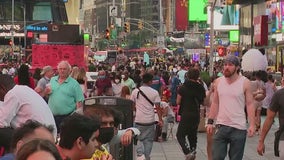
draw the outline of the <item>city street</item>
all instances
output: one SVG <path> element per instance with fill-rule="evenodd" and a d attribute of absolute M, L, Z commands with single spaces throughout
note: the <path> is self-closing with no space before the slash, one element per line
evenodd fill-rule
<path fill-rule="evenodd" d="M 268 160 L 277 159 L 274 155 L 273 147 L 274 139 L 274 132 L 277 130 L 278 126 L 278 119 L 275 119 L 275 123 L 273 124 L 271 129 L 265 141 L 266 147 L 266 151 L 264 156 L 260 156 L 258 155 L 256 150 L 259 136 L 257 135 L 251 138 L 248 138 L 247 141 L 244 155 L 243 160 Z M 174 138 L 170 137 L 168 141 L 159 143 L 160 142 L 155 142 L 153 147 L 151 160 L 183 160 L 184 156 L 178 143 L 175 137 Z M 198 144 L 196 160 L 206 160 L 207 158 L 206 145 L 206 133 L 198 133 Z M 178 124 L 176 123 L 173 130 L 174 131 L 173 135 L 175 136 L 176 131 Z M 262 122 L 264 122 L 264 117 L 262 117 Z M 226 158 L 226 160 L 229 160 L 229 158 Z"/>

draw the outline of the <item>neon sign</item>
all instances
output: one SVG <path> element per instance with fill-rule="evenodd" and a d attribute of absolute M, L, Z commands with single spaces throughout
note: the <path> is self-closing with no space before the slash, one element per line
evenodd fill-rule
<path fill-rule="evenodd" d="M 48 27 L 46 26 L 32 26 L 30 25 L 26 27 L 26 30 L 33 31 L 48 31 Z"/>

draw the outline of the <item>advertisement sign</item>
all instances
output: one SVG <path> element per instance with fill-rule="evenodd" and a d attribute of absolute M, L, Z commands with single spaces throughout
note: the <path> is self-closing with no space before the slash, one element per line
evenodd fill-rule
<path fill-rule="evenodd" d="M 189 0 L 188 15 L 189 21 L 195 21 L 199 22 L 202 21 L 206 21 L 207 19 L 207 1 L 209 0 Z"/>
<path fill-rule="evenodd" d="M 86 67 L 86 57 L 84 51 L 84 46 L 82 45 L 51 45 L 33 44 L 32 47 L 32 64 L 33 68 L 41 68 L 44 66 L 49 65 L 53 67 L 54 68 L 56 68 L 59 62 L 63 60 L 69 61 L 68 62 L 72 65 L 76 65 L 82 67 Z"/>
<path fill-rule="evenodd" d="M 175 6 L 176 5 L 175 13 L 176 17 L 175 16 L 176 23 L 175 21 L 177 31 L 183 31 L 187 30 L 188 22 L 188 16 L 187 18 L 188 12 L 187 14 L 188 10 L 188 1 L 186 0 L 176 0 Z"/>
<path fill-rule="evenodd" d="M 214 7 L 214 29 L 217 30 L 238 30 L 239 26 L 239 5 L 228 5 L 224 6 L 218 6 Z M 210 24 L 211 20 L 211 16 L 210 13 L 211 7 L 209 7 L 207 8 L 208 16 L 207 24 Z"/>
<path fill-rule="evenodd" d="M 239 40 L 239 30 L 230 30 L 229 33 L 229 38 L 230 42 L 238 42 Z"/>
<path fill-rule="evenodd" d="M 253 21 L 254 27 L 254 42 L 255 46 L 263 46 L 268 44 L 268 16 L 266 15 L 262 15 L 260 16 L 254 17 Z"/>
<path fill-rule="evenodd" d="M 273 33 L 277 33 L 284 32 L 284 14 L 284 2 L 276 2 L 278 3 L 272 2 L 266 2 L 267 4 L 266 15 L 268 15 L 268 21 L 271 22 L 271 32 Z"/>
<path fill-rule="evenodd" d="M 10 24 L 0 24 L 0 37 L 10 37 L 12 36 L 12 32 L 14 29 L 14 33 L 13 36 L 16 37 L 22 37 L 26 36 L 24 34 L 23 25 L 19 24 L 12 25 Z"/>

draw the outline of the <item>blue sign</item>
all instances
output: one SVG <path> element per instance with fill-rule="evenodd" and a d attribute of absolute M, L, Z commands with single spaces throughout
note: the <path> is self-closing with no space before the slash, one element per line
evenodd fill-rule
<path fill-rule="evenodd" d="M 30 25 L 26 27 L 26 30 L 31 31 L 48 31 L 48 27 L 46 26 L 32 26 Z"/>

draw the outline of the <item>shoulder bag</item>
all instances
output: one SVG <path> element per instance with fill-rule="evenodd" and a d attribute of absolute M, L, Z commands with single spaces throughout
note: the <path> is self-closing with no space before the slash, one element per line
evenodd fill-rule
<path fill-rule="evenodd" d="M 159 121 L 158 113 L 157 115 L 157 110 L 155 105 L 145 94 L 140 88 L 136 88 L 140 91 L 137 93 L 137 99 L 139 95 L 139 92 L 150 104 L 154 107 L 155 115 L 155 121 L 159 122 L 157 121 Z"/>

